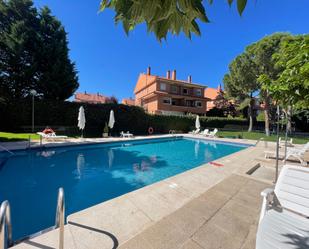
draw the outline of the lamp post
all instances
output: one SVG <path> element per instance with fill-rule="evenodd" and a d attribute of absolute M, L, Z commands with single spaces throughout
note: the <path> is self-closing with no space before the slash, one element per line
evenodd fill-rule
<path fill-rule="evenodd" d="M 32 133 L 34 133 L 34 97 L 35 97 L 37 93 L 36 90 L 32 89 L 34 90 L 30 90 L 30 94 L 32 95 Z"/>

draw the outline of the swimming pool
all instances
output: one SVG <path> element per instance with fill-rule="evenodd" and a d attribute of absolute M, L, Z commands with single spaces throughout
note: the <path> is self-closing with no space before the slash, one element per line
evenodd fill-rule
<path fill-rule="evenodd" d="M 161 180 L 246 148 L 249 145 L 234 144 L 178 137 L 180 138 L 151 139 L 78 146 L 71 146 L 52 148 L 16 151 L 14 156 L 8 157 L 8 153 L 0 153 L 0 195 L 0 201 L 9 200 L 11 207 L 11 211 L 13 231 L 13 238 L 18 239 L 54 225 L 57 194 L 59 187 L 63 187 L 65 192 L 66 214 L 67 215 L 148 185 Z"/>

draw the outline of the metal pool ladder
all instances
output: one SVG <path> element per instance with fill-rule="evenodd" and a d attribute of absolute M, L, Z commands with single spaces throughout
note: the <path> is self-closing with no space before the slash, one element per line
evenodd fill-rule
<path fill-rule="evenodd" d="M 3 202 L 2 203 L 0 209 L 0 249 L 5 249 L 13 245 L 12 234 L 11 214 L 10 209 L 10 205 L 8 201 L 7 200 Z M 55 224 L 53 228 L 54 229 L 60 228 L 59 229 L 59 249 L 64 249 L 64 234 L 65 212 L 65 204 L 64 191 L 62 187 L 58 189 L 58 195 L 56 213 L 56 217 Z"/>
<path fill-rule="evenodd" d="M 58 197 L 57 204 L 56 215 L 55 228 L 59 228 L 59 249 L 63 249 L 64 247 L 64 231 L 65 213 L 65 206 L 64 191 L 62 187 L 58 189 Z"/>
<path fill-rule="evenodd" d="M 4 249 L 9 247 L 13 244 L 12 241 L 12 229 L 11 220 L 10 209 L 10 205 L 8 201 L 4 201 L 1 205 L 0 210 L 0 249 Z M 7 233 L 6 235 L 6 231 L 7 229 Z"/>

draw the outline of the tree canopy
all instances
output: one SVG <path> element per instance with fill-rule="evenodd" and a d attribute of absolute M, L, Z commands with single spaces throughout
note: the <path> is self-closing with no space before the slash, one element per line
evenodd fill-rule
<path fill-rule="evenodd" d="M 144 23 L 146 24 L 148 32 L 153 32 L 158 40 L 166 39 L 168 33 L 174 34 L 178 34 L 182 32 L 190 39 L 192 33 L 199 35 L 201 34 L 200 28 L 198 22 L 206 23 L 210 22 L 207 16 L 205 8 L 205 1 L 213 5 L 213 0 L 204 1 L 200 0 L 101 0 L 100 10 L 102 11 L 107 8 L 112 9 L 116 12 L 114 19 L 117 24 L 122 23 L 124 29 L 127 34 L 139 24 Z M 227 0 L 227 3 L 231 6 L 233 2 L 237 2 L 237 8 L 240 15 L 241 15 L 247 3 L 247 0 Z"/>
<path fill-rule="evenodd" d="M 264 83 L 263 88 L 268 89 L 271 93 L 273 98 L 282 105 L 292 105 L 296 109 L 309 109 L 309 35 L 299 35 L 294 37 L 289 36 L 282 40 L 279 51 L 273 54 L 273 58 L 277 70 L 281 71 L 276 80 L 273 81 L 266 76 L 261 77 L 260 81 Z"/>
<path fill-rule="evenodd" d="M 55 18 L 47 7 L 37 10 L 33 5 L 32 0 L 10 0 L 8 1 L 0 0 L 0 93 L 7 98 L 23 98 L 27 97 L 32 89 L 37 91 L 39 98 L 64 100 L 70 97 L 79 86 L 75 65 L 69 58 L 69 54 L 68 43 L 65 31 L 59 20 Z"/>
<path fill-rule="evenodd" d="M 273 55 L 279 52 L 282 40 L 291 36 L 286 33 L 276 33 L 272 35 L 267 36 L 255 43 L 248 46 L 243 53 L 235 58 L 231 63 L 229 67 L 229 73 L 224 78 L 224 83 L 229 95 L 243 101 L 254 93 L 259 95 L 260 100 L 264 101 L 265 130 L 267 135 L 269 135 L 270 105 L 271 104 L 270 89 L 264 87 L 266 78 L 268 82 L 275 82 L 278 78 L 282 70 L 283 69 L 276 66 L 276 62 L 273 57 Z M 250 103 L 247 99 L 246 102 Z"/>

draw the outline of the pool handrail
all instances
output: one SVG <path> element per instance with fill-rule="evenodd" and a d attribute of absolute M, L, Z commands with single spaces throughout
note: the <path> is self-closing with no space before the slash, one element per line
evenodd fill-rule
<path fill-rule="evenodd" d="M 7 200 L 3 202 L 2 203 L 0 209 L 0 249 L 4 249 L 13 245 L 12 240 L 12 231 L 11 216 L 10 205 L 8 201 Z M 7 230 L 7 236 L 5 234 Z M 7 225 L 7 229 L 6 228 Z"/>
<path fill-rule="evenodd" d="M 55 229 L 58 228 L 59 228 L 59 249 L 63 249 L 64 247 L 64 232 L 65 214 L 65 208 L 64 191 L 62 187 L 60 189 L 59 187 L 58 194 L 57 205 L 56 212 Z"/>

